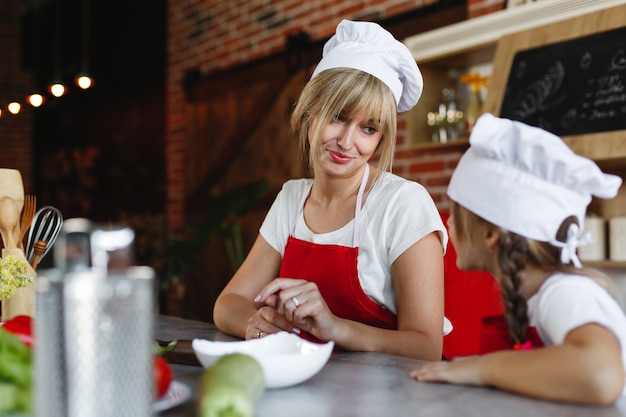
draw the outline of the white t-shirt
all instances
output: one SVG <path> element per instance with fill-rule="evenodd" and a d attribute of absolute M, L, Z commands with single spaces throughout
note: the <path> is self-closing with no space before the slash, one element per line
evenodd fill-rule
<path fill-rule="evenodd" d="M 551 276 L 543 283 L 538 292 L 528 300 L 528 308 L 529 324 L 536 328 L 541 339 L 545 346 L 563 344 L 566 337 L 570 331 L 585 324 L 596 323 L 606 328 L 614 334 L 621 347 L 623 365 L 626 370 L 626 316 L 617 301 L 603 288 L 593 280 L 584 276 L 558 273 Z M 626 395 L 626 386 L 621 395 Z"/>
<path fill-rule="evenodd" d="M 408 248 L 425 236 L 434 231 L 438 231 L 442 244 L 442 256 L 446 247 L 448 236 L 438 211 L 431 197 L 423 186 L 385 171 L 370 191 L 361 211 L 359 239 L 358 269 L 360 282 L 365 293 L 375 301 L 396 314 L 394 286 L 391 275 L 391 264 Z M 283 256 L 289 234 L 296 223 L 294 238 L 318 244 L 334 244 L 353 247 L 354 219 L 337 230 L 328 233 L 318 234 L 312 232 L 307 226 L 300 210 L 309 194 L 313 181 L 312 179 L 289 180 L 285 183 L 269 211 L 260 229 L 260 233 L 267 242 Z"/>

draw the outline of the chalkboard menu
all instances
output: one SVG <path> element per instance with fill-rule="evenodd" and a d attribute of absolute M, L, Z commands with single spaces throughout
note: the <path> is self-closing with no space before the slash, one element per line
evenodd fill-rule
<path fill-rule="evenodd" d="M 500 116 L 543 128 L 559 136 L 564 136 L 620 130 L 626 129 L 626 27 L 612 30 L 528 50 L 519 51 L 514 57 L 506 87 L 500 112 Z"/>

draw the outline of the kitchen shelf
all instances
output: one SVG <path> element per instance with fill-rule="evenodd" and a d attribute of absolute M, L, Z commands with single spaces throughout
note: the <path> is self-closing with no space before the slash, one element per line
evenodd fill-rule
<path fill-rule="evenodd" d="M 407 119 L 407 135 L 410 149 L 422 151 L 463 151 L 470 145 L 467 138 L 441 143 L 431 142 L 432 132 L 427 123 L 427 112 L 435 111 L 442 99 L 442 89 L 454 87 L 457 91 L 457 106 L 463 110 L 461 86 L 458 82 L 459 76 L 477 68 L 484 69 L 491 66 L 491 74 L 480 71 L 484 75 L 491 75 L 484 99 L 483 112 L 499 114 L 511 64 L 516 52 L 620 27 L 626 27 L 626 3 L 622 0 L 542 0 L 514 8 L 500 11 L 409 37 L 404 41 L 421 69 L 424 79 L 424 89 L 420 101 L 409 113 Z M 568 136 L 562 138 L 574 152 L 595 160 L 602 170 L 622 177 L 625 181 L 614 199 L 606 200 L 594 198 L 587 210 L 606 219 L 626 215 L 626 130 Z M 604 260 L 583 262 L 586 266 L 611 269 L 626 269 L 626 262 Z"/>
<path fill-rule="evenodd" d="M 617 261 L 604 260 L 600 261 L 582 261 L 583 265 L 594 268 L 607 268 L 626 269 L 626 261 Z"/>
<path fill-rule="evenodd" d="M 409 146 L 413 149 L 431 149 L 431 132 L 426 122 L 428 112 L 435 111 L 441 101 L 443 88 L 454 88 L 457 93 L 457 104 L 462 111 L 467 99 L 467 85 L 460 85 L 458 78 L 474 68 L 493 64 L 501 38 L 518 33 L 530 33 L 541 27 L 587 15 L 621 5 L 624 0 L 543 0 L 512 8 L 506 9 L 408 37 L 404 41 L 421 69 L 424 79 L 424 87 L 422 98 L 408 114 L 407 125 Z M 484 110 L 497 114 L 498 110 L 488 103 L 497 103 L 502 92 L 499 83 L 493 90 L 490 83 L 485 100 Z M 494 80 L 502 76 L 502 68 L 498 68 L 500 73 L 493 73 Z M 481 75 L 491 75 L 485 72 Z"/>
<path fill-rule="evenodd" d="M 498 11 L 409 37 L 403 40 L 418 63 L 432 62 L 448 57 L 457 58 L 468 52 L 473 56 L 478 51 L 496 45 L 501 38 L 507 35 L 527 31 L 559 21 L 589 14 L 623 4 L 624 0 L 541 0 L 512 8 L 508 8 Z"/>

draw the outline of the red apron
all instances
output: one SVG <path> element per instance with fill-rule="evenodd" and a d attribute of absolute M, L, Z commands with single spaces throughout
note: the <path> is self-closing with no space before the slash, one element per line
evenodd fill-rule
<path fill-rule="evenodd" d="M 294 238 L 295 222 L 286 245 L 280 271 L 279 277 L 302 279 L 316 283 L 322 296 L 332 313 L 339 317 L 382 328 L 397 329 L 397 320 L 395 315 L 387 309 L 374 301 L 364 292 L 360 284 L 358 273 L 358 248 L 359 222 L 362 198 L 369 175 L 369 167 L 367 165 L 358 194 L 355 211 L 353 247 L 334 245 L 317 244 Z M 320 340 L 303 331 L 300 336 L 306 339 L 316 341 Z M 301 206 L 296 222 L 304 210 Z"/>
<path fill-rule="evenodd" d="M 504 315 L 494 315 L 482 318 L 480 333 L 480 354 L 484 354 L 501 350 L 510 350 L 508 349 L 523 350 L 542 347 L 544 346 L 535 327 L 529 326 L 527 330 L 527 342 L 519 346 L 512 344 L 509 337 L 507 324 Z"/>

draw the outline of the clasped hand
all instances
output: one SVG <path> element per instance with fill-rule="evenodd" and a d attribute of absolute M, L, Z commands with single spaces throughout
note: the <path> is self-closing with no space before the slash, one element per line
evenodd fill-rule
<path fill-rule="evenodd" d="M 258 306 L 257 313 L 250 318 L 245 338 L 259 338 L 266 334 L 270 334 L 282 331 L 286 331 L 298 334 L 303 330 L 323 340 L 332 340 L 337 317 L 333 315 L 320 293 L 316 284 L 305 280 L 284 278 L 277 278 L 264 287 L 254 301 Z"/>

